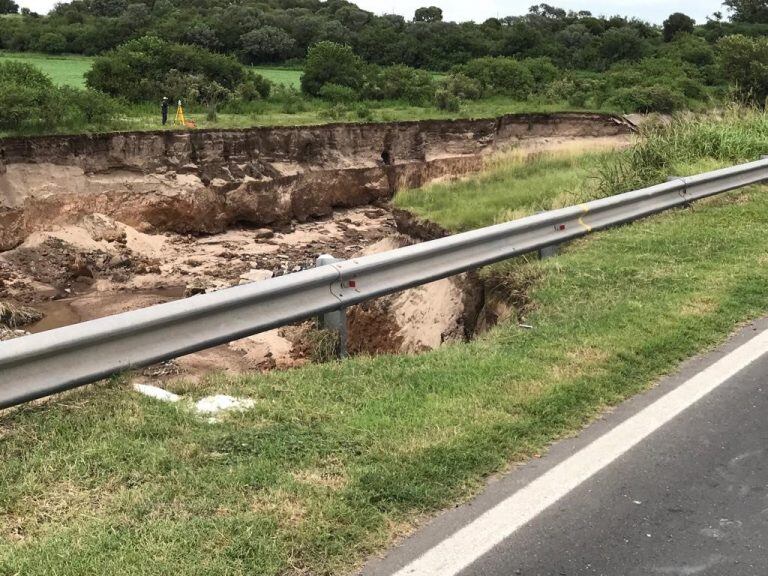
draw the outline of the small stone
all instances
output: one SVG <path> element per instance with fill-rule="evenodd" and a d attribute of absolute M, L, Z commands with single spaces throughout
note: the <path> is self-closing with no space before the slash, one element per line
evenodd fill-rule
<path fill-rule="evenodd" d="M 255 239 L 268 239 L 273 238 L 275 234 L 274 231 L 268 228 L 260 228 L 255 231 Z"/>
<path fill-rule="evenodd" d="M 222 190 L 226 189 L 229 185 L 227 181 L 221 178 L 213 178 L 210 182 L 210 187 L 215 190 Z"/>
<path fill-rule="evenodd" d="M 241 283 L 259 282 L 273 277 L 273 272 L 269 270 L 259 269 L 252 269 L 245 273 L 240 276 Z"/>

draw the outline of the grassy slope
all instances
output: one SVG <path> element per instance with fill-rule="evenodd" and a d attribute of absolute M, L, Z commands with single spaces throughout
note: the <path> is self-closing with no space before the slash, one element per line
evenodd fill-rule
<path fill-rule="evenodd" d="M 213 377 L 201 385 L 176 384 L 173 390 L 197 398 L 210 393 L 229 393 L 256 398 L 257 408 L 212 425 L 183 409 L 137 396 L 118 382 L 72 393 L 43 406 L 28 407 L 0 418 L 0 573 L 22 574 L 329 574 L 343 572 L 427 514 L 469 496 L 481 486 L 484 477 L 541 450 L 550 440 L 578 429 L 601 410 L 641 390 L 685 358 L 722 340 L 737 324 L 766 311 L 768 237 L 754 232 L 768 225 L 768 197 L 763 189 L 750 189 L 575 242 L 557 259 L 514 264 L 511 281 L 532 281 L 533 311 L 525 318 L 532 331 L 507 322 L 471 344 L 450 346 L 421 356 L 367 358 L 239 379 Z M 499 186 L 517 186 L 518 178 L 551 178 L 552 167 L 543 160 L 500 178 Z M 584 179 L 578 163 L 549 194 L 551 203 Z M 521 196 L 523 188 L 509 197 L 510 208 L 519 202 L 527 213 L 548 204 Z M 495 207 L 476 222 L 492 223 L 506 207 Z M 482 207 L 484 187 L 466 201 Z"/>
<path fill-rule="evenodd" d="M 599 171 L 601 164 L 609 159 L 608 153 L 593 153 L 581 154 L 568 152 L 530 158 L 513 154 L 490 159 L 486 171 L 478 176 L 453 182 L 432 185 L 421 189 L 404 191 L 395 198 L 396 205 L 453 231 L 463 231 L 510 220 L 542 211 L 575 204 L 600 196 L 596 175 Z M 480 198 L 478 202 L 468 200 Z"/>

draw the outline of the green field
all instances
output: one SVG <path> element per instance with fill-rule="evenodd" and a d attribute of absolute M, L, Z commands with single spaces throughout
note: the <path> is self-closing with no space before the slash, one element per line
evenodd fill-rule
<path fill-rule="evenodd" d="M 37 67 L 52 78 L 56 84 L 77 87 L 85 87 L 84 75 L 91 67 L 94 58 L 71 55 L 54 56 L 45 54 L 0 52 L 0 60 L 7 59 L 28 63 Z M 292 69 L 257 67 L 251 68 L 276 84 L 283 84 L 297 88 L 300 87 L 301 70 Z"/>
<path fill-rule="evenodd" d="M 298 89 L 300 88 L 301 70 L 277 68 L 259 67 L 251 67 L 254 71 L 276 84 L 282 84 Z"/>
<path fill-rule="evenodd" d="M 77 87 L 85 87 L 84 74 L 90 69 L 93 59 L 81 56 L 54 56 L 42 54 L 0 52 L 0 60 L 7 59 L 28 63 L 37 67 L 49 76 L 56 84 Z"/>
<path fill-rule="evenodd" d="M 214 375 L 199 383 L 178 381 L 168 388 L 193 400 L 220 393 L 251 397 L 257 405 L 245 413 L 228 415 L 215 424 L 194 415 L 186 405 L 166 405 L 135 393 L 121 380 L 89 387 L 0 416 L 0 574 L 79 576 L 177 574 L 295 576 L 351 573 L 368 555 L 380 551 L 432 513 L 476 494 L 489 476 L 544 450 L 551 440 L 575 432 L 607 408 L 646 388 L 685 359 L 720 342 L 739 324 L 767 312 L 768 236 L 754 233 L 768 223 L 768 195 L 765 187 L 753 187 L 591 236 L 568 245 L 560 256 L 548 260 L 518 259 L 483 272 L 513 313 L 473 343 L 451 345 L 420 355 L 352 359 L 286 371 L 233 377 Z M 454 228 L 466 227 L 460 215 L 480 211 L 471 225 L 491 224 L 507 214 L 527 214 L 580 195 L 584 199 L 604 194 L 601 175 L 620 158 L 613 153 L 570 158 L 540 157 L 528 162 L 514 157 L 491 165 L 486 173 L 462 182 L 409 192 L 397 201 Z M 700 130 L 645 147 L 663 151 L 669 173 L 689 174 L 730 162 L 742 142 L 764 143 L 768 122 L 749 119 L 754 135 L 731 141 L 729 130 Z M 531 185 L 541 179 L 545 198 L 534 200 L 516 181 Z M 672 147 L 696 140 L 713 158 L 689 145 L 687 158 Z M 506 185 L 510 189 L 505 203 L 498 200 Z"/>

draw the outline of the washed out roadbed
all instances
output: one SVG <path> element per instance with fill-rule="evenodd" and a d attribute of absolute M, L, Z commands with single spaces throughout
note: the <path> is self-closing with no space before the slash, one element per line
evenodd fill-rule
<path fill-rule="evenodd" d="M 377 553 L 435 511 L 469 497 L 483 485 L 484 478 L 543 450 L 551 440 L 577 430 L 602 410 L 647 387 L 683 359 L 723 340 L 737 325 L 768 311 L 768 239 L 754 232 L 768 225 L 768 195 L 754 187 L 572 243 L 557 259 L 507 264 L 528 288 L 529 307 L 523 329 L 516 320 L 503 322 L 470 344 L 451 345 L 419 355 L 359 357 L 348 361 L 240 377 L 211 376 L 198 383 L 173 382 L 168 389 L 192 402 L 218 393 L 253 400 L 253 407 L 224 414 L 214 422 L 181 403 L 167 403 L 140 395 L 118 379 L 0 415 L 0 574 L 49 575 L 132 574 L 350 574 L 367 556 Z"/>

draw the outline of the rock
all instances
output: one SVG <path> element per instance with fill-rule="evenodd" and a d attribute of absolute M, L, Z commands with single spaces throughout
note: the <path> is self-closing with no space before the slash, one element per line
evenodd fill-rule
<path fill-rule="evenodd" d="M 158 387 L 151 385 L 137 383 L 133 385 L 133 389 L 138 392 L 149 397 L 162 401 L 173 403 L 180 401 L 181 397 L 173 393 Z"/>
<path fill-rule="evenodd" d="M 7 327 L 0 326 L 0 341 L 5 341 L 28 335 L 30 333 L 23 330 L 6 328 Z"/>
<path fill-rule="evenodd" d="M 103 214 L 98 213 L 94 213 L 85 216 L 81 221 L 81 226 L 86 230 L 93 240 L 100 241 L 126 243 L 126 232 L 120 225 L 111 218 Z"/>
<path fill-rule="evenodd" d="M 268 228 L 260 228 L 255 231 L 255 239 L 270 239 L 274 237 L 274 231 Z"/>
<path fill-rule="evenodd" d="M 178 171 L 180 173 L 195 173 L 199 171 L 199 166 L 193 163 L 187 163 L 182 166 Z"/>
<path fill-rule="evenodd" d="M 273 277 L 273 272 L 268 270 L 260 269 L 251 269 L 246 273 L 240 276 L 241 284 L 246 283 L 257 282 L 265 280 Z"/>
<path fill-rule="evenodd" d="M 196 278 L 186 285 L 184 293 L 184 297 L 188 297 L 192 296 L 206 293 L 206 287 L 202 281 L 198 278 Z"/>
<path fill-rule="evenodd" d="M 376 219 L 382 217 L 386 215 L 386 211 L 382 209 L 372 209 L 370 210 L 366 210 L 364 213 L 365 216 L 371 219 Z"/>
<path fill-rule="evenodd" d="M 225 191 L 230 188 L 232 184 L 221 178 L 213 178 L 210 182 L 209 186 L 213 189 L 217 191 Z"/>
<path fill-rule="evenodd" d="M 245 411 L 255 406 L 255 400 L 244 398 L 237 398 L 225 395 L 216 395 L 203 398 L 195 404 L 195 410 L 201 414 L 215 414 L 224 411 Z"/>

